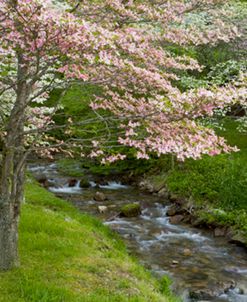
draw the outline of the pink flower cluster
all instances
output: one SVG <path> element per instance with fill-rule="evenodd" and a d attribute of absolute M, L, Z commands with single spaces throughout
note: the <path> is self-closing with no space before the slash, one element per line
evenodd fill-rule
<path fill-rule="evenodd" d="M 214 110 L 236 102 L 246 103 L 246 76 L 239 82 L 223 87 L 213 87 L 209 90 L 204 88 L 192 90 L 182 93 L 172 82 L 179 79 L 176 70 L 203 70 L 197 61 L 187 56 L 172 56 L 164 47 L 164 43 L 170 42 L 184 45 L 189 44 L 215 43 L 219 40 L 228 41 L 240 35 L 235 27 L 220 21 L 211 4 L 224 2 L 219 0 L 165 1 L 126 1 L 118 0 L 96 1 L 93 6 L 91 0 L 85 0 L 75 15 L 64 10 L 58 10 L 50 0 L 24 0 L 12 1 L 0 0 L 0 50 L 1 70 L 6 76 L 0 79 L 1 91 L 12 90 L 16 106 L 21 101 L 27 117 L 26 122 L 30 129 L 40 129 L 50 125 L 52 111 L 48 114 L 42 113 L 42 108 L 33 108 L 33 102 L 37 103 L 40 98 L 47 99 L 50 91 L 57 87 L 68 87 L 71 82 L 99 84 L 104 92 L 91 103 L 92 110 L 104 109 L 111 112 L 119 122 L 119 130 L 118 144 L 136 148 L 136 157 L 148 159 L 150 153 L 163 154 L 170 153 L 175 154 L 181 159 L 188 157 L 198 158 L 203 154 L 215 155 L 222 151 L 227 152 L 234 150 L 221 138 L 217 137 L 213 131 L 200 125 L 198 118 L 214 114 Z M 206 8 L 207 14 L 212 13 L 213 19 L 212 28 L 199 29 L 192 25 L 184 27 L 184 16 L 198 7 Z M 107 142 L 93 141 L 91 157 L 103 157 L 103 151 L 98 147 Z M 103 158 L 102 162 L 111 162 L 124 159 L 125 155 L 119 153 Z M 71 4 L 78 3 L 72 0 Z M 26 99 L 22 100 L 24 94 Z"/>

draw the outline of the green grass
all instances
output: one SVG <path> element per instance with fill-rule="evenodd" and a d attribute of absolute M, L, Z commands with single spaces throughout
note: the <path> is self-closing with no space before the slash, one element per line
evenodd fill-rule
<path fill-rule="evenodd" d="M 194 160 L 188 159 L 183 163 L 175 162 L 173 169 L 170 164 L 168 169 L 161 168 L 159 175 L 155 174 L 149 178 L 157 187 L 166 184 L 170 192 L 171 192 L 182 198 L 192 199 L 195 206 L 201 210 L 197 213 L 208 222 L 215 222 L 222 225 L 230 225 L 244 231 L 247 241 L 247 134 L 237 132 L 237 122 L 228 118 L 224 120 L 224 130 L 218 131 L 218 134 L 225 137 L 230 145 L 236 145 L 241 151 L 229 154 L 223 154 L 213 157 L 205 156 L 200 160 Z M 219 208 L 221 211 L 214 211 Z"/>
<path fill-rule="evenodd" d="M 0 302 L 108 302 L 115 302 L 128 301 L 132 302 L 163 301 L 171 302 L 178 301 L 169 293 L 169 281 L 165 278 L 161 282 L 151 276 L 136 260 L 129 256 L 122 241 L 98 220 L 90 216 L 79 213 L 75 208 L 68 203 L 60 199 L 30 180 L 26 186 L 26 197 L 27 203 L 23 206 L 20 224 L 20 249 L 21 266 L 8 272 L 0 273 Z"/>
<path fill-rule="evenodd" d="M 172 170 L 167 178 L 167 182 L 170 190 L 178 194 L 187 197 L 191 196 L 198 202 L 202 202 L 206 201 L 210 203 L 218 205 L 226 210 L 241 209 L 247 210 L 247 135 L 245 134 L 238 133 L 236 129 L 237 125 L 235 121 L 228 119 L 224 122 L 225 130 L 221 130 L 219 134 L 220 134 L 226 138 L 230 145 L 237 145 L 241 151 L 239 152 L 228 154 L 222 154 L 214 157 L 204 156 L 200 161 L 188 160 L 181 164 L 177 163 L 174 170 Z"/>

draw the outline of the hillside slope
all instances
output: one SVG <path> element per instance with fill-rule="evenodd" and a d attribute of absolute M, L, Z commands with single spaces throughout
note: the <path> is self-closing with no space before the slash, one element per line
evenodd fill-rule
<path fill-rule="evenodd" d="M 129 256 L 122 241 L 98 220 L 86 215 L 81 214 L 66 202 L 56 197 L 30 180 L 26 187 L 26 197 L 27 203 L 23 206 L 20 227 L 20 246 L 21 264 L 20 268 L 4 273 L 0 273 L 0 302 L 7 302 L 114 302 L 128 301 L 145 302 L 152 301 L 163 302 L 171 302 L 176 300 L 169 293 L 167 278 L 160 282 L 154 278 Z"/>

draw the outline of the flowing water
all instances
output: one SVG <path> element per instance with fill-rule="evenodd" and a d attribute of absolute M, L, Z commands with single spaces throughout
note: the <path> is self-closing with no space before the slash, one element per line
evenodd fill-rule
<path fill-rule="evenodd" d="M 235 302 L 247 302 L 247 253 L 243 248 L 232 245 L 222 238 L 214 238 L 209 232 L 199 230 L 183 224 L 177 225 L 171 224 L 166 214 L 170 205 L 168 201 L 143 193 L 132 187 L 126 186 L 114 180 L 110 182 L 100 185 L 94 179 L 90 182 L 91 188 L 81 189 L 78 180 L 73 187 L 68 186 L 70 177 L 59 175 L 55 164 L 49 165 L 29 165 L 30 171 L 38 178 L 45 176 L 49 182 L 49 190 L 70 201 L 80 210 L 97 216 L 103 220 L 105 224 L 109 226 L 123 237 L 130 251 L 138 257 L 143 264 L 158 276 L 169 275 L 174 280 L 173 289 L 175 293 L 181 296 L 183 301 L 209 301 L 218 302 L 222 301 Z M 134 218 L 120 218 L 116 215 L 123 204 L 139 202 L 142 208 L 142 215 Z M 103 192 L 107 197 L 106 201 L 95 201 L 93 197 L 97 191 Z M 106 206 L 107 210 L 104 214 L 99 212 L 98 206 Z M 194 300 L 189 296 L 194 293 Z"/>

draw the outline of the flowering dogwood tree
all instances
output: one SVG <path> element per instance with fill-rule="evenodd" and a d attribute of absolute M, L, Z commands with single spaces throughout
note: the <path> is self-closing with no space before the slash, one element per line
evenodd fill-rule
<path fill-rule="evenodd" d="M 225 144 L 224 139 L 217 137 L 214 132 L 200 124 L 200 117 L 213 114 L 215 108 L 222 108 L 236 100 L 245 100 L 244 75 L 236 87 L 232 84 L 227 87 L 212 87 L 212 90 L 200 89 L 188 91 L 183 93 L 172 84 L 177 79 L 176 70 L 202 70 L 196 61 L 186 56 L 173 56 L 165 50 L 165 45 L 172 43 L 181 45 L 192 44 L 215 43 L 219 40 L 229 41 L 239 35 L 237 28 L 222 21 L 219 16 L 224 16 L 224 11 L 215 12 L 214 5 L 219 4 L 220 0 L 162 1 L 139 1 L 129 0 L 69 2 L 65 5 L 59 6 L 50 0 L 0 0 L 0 139 L 3 145 L 0 197 L 0 269 L 8 269 L 18 264 L 18 222 L 23 194 L 25 163 L 28 153 L 35 149 L 43 150 L 52 146 L 46 143 L 46 131 L 53 128 L 52 116 L 60 104 L 51 109 L 44 106 L 50 92 L 57 87 L 65 89 L 74 82 L 83 85 L 90 83 L 100 85 L 104 93 L 90 105 L 96 113 L 99 108 L 112 112 L 116 121 L 119 121 L 119 130 L 118 143 L 136 148 L 136 157 L 141 158 L 148 158 L 150 152 L 159 154 L 174 153 L 181 159 L 188 157 L 198 158 L 203 154 L 217 154 L 222 151 L 228 152 L 233 149 Z M 212 16 L 210 23 L 203 32 L 196 23 L 184 22 L 192 11 L 203 11 Z M 101 147 L 107 140 L 107 135 L 100 140 L 92 140 L 91 144 L 92 148 L 91 157 L 102 156 L 102 162 L 124 159 L 124 153 L 104 158 Z M 55 142 L 54 146 L 62 146 L 65 142 Z"/>

